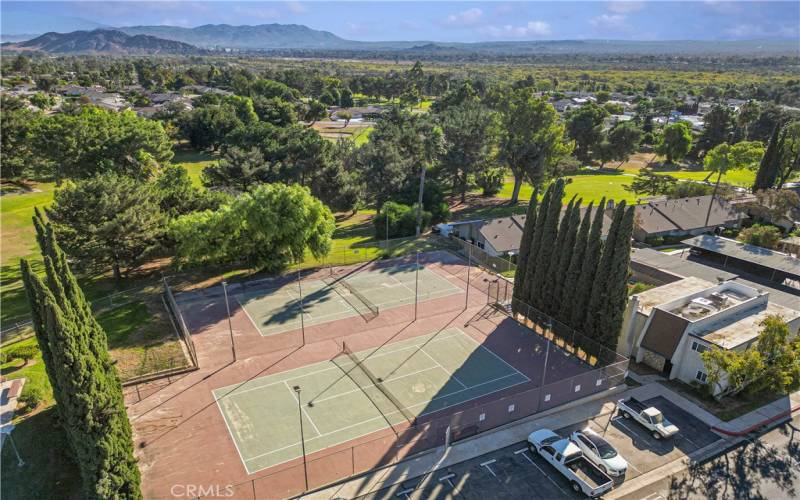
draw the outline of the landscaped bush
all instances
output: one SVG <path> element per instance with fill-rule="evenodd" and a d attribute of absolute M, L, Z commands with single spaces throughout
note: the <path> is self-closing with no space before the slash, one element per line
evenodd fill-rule
<path fill-rule="evenodd" d="M 501 190 L 504 180 L 504 170 L 500 168 L 491 168 L 493 169 L 488 169 L 481 173 L 477 178 L 477 184 L 482 190 L 482 194 L 485 196 L 494 196 Z"/>
<path fill-rule="evenodd" d="M 26 412 L 34 410 L 42 401 L 44 397 L 42 390 L 39 387 L 28 384 L 26 384 L 23 389 L 22 393 L 19 398 L 19 402 L 24 403 Z"/>
<path fill-rule="evenodd" d="M 376 238 L 381 239 L 387 236 L 386 230 L 387 214 L 389 226 L 388 237 L 393 238 L 411 236 L 415 235 L 416 227 L 417 203 L 411 206 L 389 201 L 385 203 L 378 214 L 374 218 L 374 224 L 376 232 Z M 430 211 L 422 210 L 422 227 L 423 231 L 430 224 L 432 216 Z"/>
<path fill-rule="evenodd" d="M 781 232 L 777 227 L 766 225 L 756 224 L 741 231 L 738 236 L 739 240 L 749 244 L 765 248 L 775 249 L 781 237 Z"/>
<path fill-rule="evenodd" d="M 18 359 L 22 359 L 26 364 L 33 359 L 38 355 L 39 351 L 37 346 L 32 344 L 22 345 L 8 350 L 6 354 L 9 360 Z"/>

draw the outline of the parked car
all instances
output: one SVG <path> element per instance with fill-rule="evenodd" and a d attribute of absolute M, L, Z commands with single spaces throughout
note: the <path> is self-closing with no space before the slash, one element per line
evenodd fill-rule
<path fill-rule="evenodd" d="M 612 488 L 613 482 L 606 474 L 585 457 L 577 445 L 568 439 L 560 437 L 550 429 L 540 429 L 530 434 L 528 438 L 529 446 L 548 462 L 569 481 L 574 491 L 578 493 L 583 493 L 592 498 L 601 496 Z"/>
<path fill-rule="evenodd" d="M 652 436 L 656 439 L 669 438 L 675 435 L 679 431 L 678 427 L 673 424 L 663 416 L 662 412 L 654 407 L 649 407 L 636 399 L 632 397 L 618 401 L 618 407 L 623 417 L 627 419 L 634 419 L 650 431 Z"/>
<path fill-rule="evenodd" d="M 621 477 L 626 475 L 628 463 L 611 444 L 590 428 L 588 426 L 586 429 L 574 431 L 570 438 L 580 449 L 586 457 L 596 465 L 605 471 L 608 476 L 615 477 Z"/>

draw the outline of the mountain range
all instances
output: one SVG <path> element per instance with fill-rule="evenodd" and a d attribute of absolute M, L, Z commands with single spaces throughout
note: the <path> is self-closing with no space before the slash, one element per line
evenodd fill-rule
<path fill-rule="evenodd" d="M 2 46 L 4 50 L 37 51 L 60 54 L 92 54 L 97 53 L 122 55 L 127 54 L 200 54 L 204 51 L 192 45 L 173 40 L 169 40 L 148 35 L 130 35 L 120 31 L 109 29 L 97 29 L 90 31 L 76 31 L 64 34 L 54 32 L 46 33 L 30 40 L 16 43 L 6 43 Z"/>
<path fill-rule="evenodd" d="M 701 54 L 732 55 L 796 55 L 796 42 L 789 40 L 711 41 L 632 41 L 610 40 L 568 40 L 460 43 L 454 42 L 406 41 L 368 42 L 348 40 L 327 31 L 315 30 L 303 25 L 291 24 L 271 24 L 235 26 L 224 24 L 188 28 L 172 26 L 135 26 L 63 33 L 50 32 L 27 41 L 2 45 L 5 50 L 38 50 L 51 53 L 169 54 L 196 54 L 209 50 L 232 49 L 244 51 L 275 51 L 280 52 L 303 51 L 332 51 L 375 52 L 399 51 L 407 55 L 479 54 L 483 56 L 504 55 L 514 56 L 541 55 L 604 54 L 684 55 Z"/>

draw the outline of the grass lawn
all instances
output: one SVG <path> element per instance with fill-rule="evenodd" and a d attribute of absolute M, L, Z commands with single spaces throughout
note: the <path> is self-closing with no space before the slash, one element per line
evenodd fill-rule
<path fill-rule="evenodd" d="M 730 171 L 722 176 L 721 182 L 737 186 L 746 187 L 751 187 L 755 179 L 756 172 L 748 170 L 737 170 Z M 702 181 L 706 179 L 711 172 L 707 171 L 679 171 L 669 172 L 662 172 L 679 179 Z M 716 182 L 716 174 L 713 174 L 707 181 L 712 183 Z"/>
<path fill-rule="evenodd" d="M 597 204 L 604 196 L 608 199 L 613 199 L 617 202 L 625 200 L 629 203 L 635 203 L 637 196 L 623 188 L 632 182 L 632 177 L 621 173 L 592 173 L 590 174 L 583 174 L 567 177 L 571 182 L 565 186 L 565 199 L 569 199 L 574 195 L 583 199 L 583 206 L 593 201 Z M 500 198 L 510 199 L 513 191 L 513 178 L 508 178 L 498 196 Z M 529 200 L 532 195 L 532 186 L 523 183 L 520 193 L 520 200 Z"/>
<path fill-rule="evenodd" d="M 189 175 L 194 185 L 199 187 L 201 184 L 200 178 L 203 169 L 207 166 L 214 164 L 217 160 L 214 156 L 207 152 L 200 152 L 189 150 L 177 149 L 171 163 L 180 165 L 187 169 Z"/>
<path fill-rule="evenodd" d="M 28 306 L 22 286 L 19 270 L 19 258 L 28 258 L 37 263 L 41 262 L 38 252 L 32 220 L 34 207 L 46 207 L 52 202 L 55 185 L 51 183 L 31 183 L 31 191 L 21 191 L 17 194 L 6 194 L 0 197 L 0 224 L 2 228 L 2 239 L 0 239 L 0 252 L 2 256 L 0 274 L 0 299 L 2 303 L 0 314 L 0 324 L 4 327 L 23 317 L 28 316 Z"/>

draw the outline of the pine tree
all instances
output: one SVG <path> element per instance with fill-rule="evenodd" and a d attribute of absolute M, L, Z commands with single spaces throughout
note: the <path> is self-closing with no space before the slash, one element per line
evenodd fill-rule
<path fill-rule="evenodd" d="M 606 299 L 601 303 L 602 313 L 597 315 L 596 337 L 602 346 L 608 350 L 603 352 L 609 355 L 606 359 L 601 358 L 601 362 L 608 363 L 612 362 L 622 327 L 624 311 L 627 305 L 629 268 L 631 247 L 631 240 L 634 223 L 634 206 L 626 209 L 620 225 L 617 230 L 607 283 L 605 287 Z"/>
<path fill-rule="evenodd" d="M 603 328 L 608 326 L 606 305 L 609 300 L 609 289 L 614 268 L 615 253 L 625 210 L 625 201 L 623 200 L 617 207 L 614 212 L 613 220 L 604 244 L 594 280 L 592 284 L 591 293 L 587 306 L 584 312 L 583 332 L 590 341 L 584 348 L 592 354 L 599 356 L 601 352 L 600 340 L 604 335 Z"/>
<path fill-rule="evenodd" d="M 593 285 L 602 248 L 602 229 L 605 204 L 605 197 L 600 202 L 595 213 L 588 237 L 586 242 L 583 261 L 581 265 L 578 282 L 573 292 L 573 299 L 572 312 L 569 325 L 576 330 L 582 332 L 584 328 L 585 311 L 590 299 Z"/>
<path fill-rule="evenodd" d="M 578 231 L 581 223 L 580 212 L 580 206 L 583 199 L 578 199 L 575 203 L 571 211 L 564 214 L 564 218 L 569 218 L 567 225 L 564 238 L 559 250 L 558 261 L 554 263 L 554 278 L 551 294 L 551 301 L 549 314 L 559 320 L 560 314 L 568 270 L 575 248 Z"/>
<path fill-rule="evenodd" d="M 542 291 L 542 311 L 551 316 L 555 316 L 558 308 L 557 301 L 560 296 L 560 285 L 563 281 L 563 275 L 559 274 L 561 261 L 565 255 L 568 261 L 572 249 L 567 246 L 567 242 L 573 210 L 577 204 L 574 195 L 561 215 L 561 220 L 558 227 L 558 232 L 550 262 L 545 280 L 545 285 Z"/>
<path fill-rule="evenodd" d="M 132 433 L 125 410 L 121 386 L 108 353 L 105 332 L 92 316 L 91 309 L 68 266 L 66 257 L 58 245 L 51 226 L 45 223 L 38 210 L 33 220 L 42 253 L 46 275 L 44 280 L 34 273 L 28 261 L 23 259 L 20 264 L 23 279 L 31 310 L 36 337 L 43 355 L 46 371 L 53 387 L 58 413 L 72 451 L 81 473 L 86 498 L 95 498 L 141 499 L 139 471 L 133 453 Z"/>
<path fill-rule="evenodd" d="M 540 246 L 536 255 L 536 262 L 534 266 L 529 272 L 533 271 L 533 277 L 528 279 L 528 285 L 530 305 L 541 311 L 543 305 L 544 289 L 558 233 L 558 225 L 562 206 L 561 201 L 564 191 L 564 179 L 558 179 L 552 187 L 552 193 L 547 207 L 543 207 L 539 217 L 545 216 L 541 234 Z"/>
<path fill-rule="evenodd" d="M 786 135 L 781 123 L 775 124 L 769 143 L 760 163 L 753 186 L 753 191 L 770 189 L 775 185 L 779 175 L 780 163 L 783 152 Z"/>
<path fill-rule="evenodd" d="M 530 305 L 530 286 L 538 257 L 538 253 L 541 246 L 542 238 L 542 231 L 546 216 L 546 212 L 549 205 L 553 189 L 552 183 L 545 192 L 542 201 L 537 208 L 537 216 L 533 230 L 527 258 L 526 268 L 525 283 L 519 288 L 519 292 L 520 301 L 525 304 Z"/>
<path fill-rule="evenodd" d="M 586 210 L 585 214 L 575 237 L 573 248 L 567 270 L 564 274 L 564 280 L 562 283 L 559 298 L 560 306 L 556 318 L 563 323 L 568 324 L 571 322 L 572 314 L 572 307 L 574 303 L 574 294 L 578 284 L 586 248 L 587 241 L 591 224 L 593 203 L 590 203 Z M 576 213 L 579 218 L 580 213 L 579 208 Z"/>
<path fill-rule="evenodd" d="M 515 315 L 519 313 L 518 306 L 522 294 L 521 292 L 525 287 L 527 260 L 537 216 L 538 187 L 532 195 L 526 213 L 526 218 L 519 250 L 517 257 L 517 266 L 514 278 L 514 284 L 512 306 L 512 310 Z"/>

